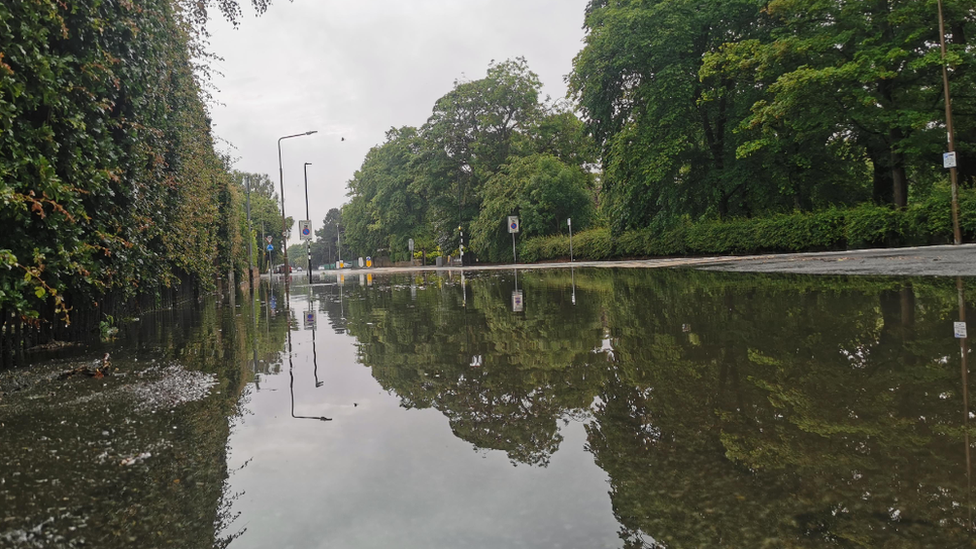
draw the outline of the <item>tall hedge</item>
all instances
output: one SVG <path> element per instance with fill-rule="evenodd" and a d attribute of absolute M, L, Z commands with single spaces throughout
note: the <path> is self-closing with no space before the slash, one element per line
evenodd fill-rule
<path fill-rule="evenodd" d="M 209 288 L 218 272 L 226 272 L 240 251 L 240 237 L 227 234 L 237 228 L 236 216 L 228 210 L 238 203 L 225 162 L 215 153 L 208 115 L 192 68 L 190 26 L 169 0 L 110 1 L 106 0 L 22 0 L 0 3 L 0 309 L 0 326 L 13 315 L 37 324 L 70 319 L 71 310 L 96 304 L 107 296 L 122 300 L 141 293 L 152 293 L 186 279 Z"/>

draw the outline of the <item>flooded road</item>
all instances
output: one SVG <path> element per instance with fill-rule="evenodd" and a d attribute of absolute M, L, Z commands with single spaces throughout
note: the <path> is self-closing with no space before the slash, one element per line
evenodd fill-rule
<path fill-rule="evenodd" d="M 969 417 L 962 349 L 952 324 L 973 307 L 976 280 L 947 278 L 818 277 L 669 270 L 563 269 L 544 271 L 325 276 L 317 275 L 313 286 L 296 276 L 287 298 L 280 284 L 247 296 L 151 315 L 123 325 L 118 339 L 48 359 L 39 355 L 34 368 L 0 373 L 0 547 L 122 547 L 145 546 L 264 548 L 604 547 L 609 548 L 782 547 L 973 547 Z M 113 372 L 104 378 L 63 374 L 85 364 L 100 365 L 107 351 Z"/>

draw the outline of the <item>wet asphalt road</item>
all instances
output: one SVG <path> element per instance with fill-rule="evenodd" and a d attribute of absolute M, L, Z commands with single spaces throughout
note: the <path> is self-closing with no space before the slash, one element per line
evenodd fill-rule
<path fill-rule="evenodd" d="M 682 267 L 741 272 L 774 272 L 831 275 L 953 276 L 976 276 L 976 244 L 965 244 L 957 246 L 950 245 L 881 249 L 857 250 L 833 252 L 685 258 L 660 258 L 640 260 L 608 261 L 575 261 L 572 266 L 578 268 L 600 267 L 605 268 L 665 268 Z M 566 268 L 572 265 L 568 262 L 465 266 L 464 271 L 512 270 Z M 358 269 L 345 271 L 348 275 L 370 273 L 385 273 L 420 271 L 457 270 L 458 267 L 430 267 L 424 268 L 388 267 L 362 270 Z"/>

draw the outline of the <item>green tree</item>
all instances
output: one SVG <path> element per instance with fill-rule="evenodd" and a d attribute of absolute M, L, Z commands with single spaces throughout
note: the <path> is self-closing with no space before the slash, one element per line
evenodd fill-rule
<path fill-rule="evenodd" d="M 408 254 L 407 242 L 422 225 L 427 211 L 426 202 L 414 183 L 416 171 L 415 163 L 421 142 L 416 129 L 411 127 L 388 130 L 385 144 L 372 148 L 349 184 L 350 204 L 343 214 L 351 229 L 348 245 L 354 252 L 364 256 L 386 254 L 398 259 L 406 259 Z"/>
<path fill-rule="evenodd" d="M 739 55 L 748 61 L 746 69 L 755 72 L 769 96 L 756 104 L 750 124 L 763 128 L 768 136 L 785 129 L 787 136 L 814 137 L 813 141 L 798 144 L 812 148 L 830 147 L 830 139 L 852 141 L 866 155 L 874 169 L 872 196 L 878 203 L 889 202 L 900 208 L 908 204 L 912 167 L 926 169 L 937 161 L 946 137 L 939 121 L 942 101 L 941 68 L 935 3 L 900 0 L 880 2 L 870 0 L 836 3 L 807 0 L 779 0 L 769 3 L 768 13 L 778 21 L 773 41 L 739 44 Z M 952 28 L 956 44 L 951 53 L 957 73 L 974 64 L 973 53 L 964 47 L 967 22 L 963 15 L 973 10 L 970 2 L 948 1 L 948 12 L 960 21 Z"/>
<path fill-rule="evenodd" d="M 767 33 L 767 21 L 759 4 L 750 0 L 725 0 L 703 3 L 692 0 L 592 0 L 587 8 L 585 48 L 574 59 L 574 69 L 568 80 L 571 95 L 577 100 L 591 131 L 603 150 L 604 175 L 601 202 L 615 230 L 669 224 L 682 215 L 740 215 L 765 210 L 777 194 L 764 189 L 749 193 L 750 187 L 769 184 L 755 177 L 756 169 L 749 161 L 735 159 L 740 137 L 735 131 L 760 93 L 751 82 L 728 77 L 706 78 L 701 74 L 704 56 L 718 51 L 725 44 Z"/>
<path fill-rule="evenodd" d="M 481 206 L 483 186 L 520 146 L 540 116 L 539 93 L 541 83 L 536 74 L 530 71 L 524 58 L 502 62 L 490 64 L 485 79 L 465 82 L 456 82 L 452 91 L 437 100 L 431 116 L 420 132 L 425 141 L 418 163 L 417 184 L 430 209 L 429 217 L 441 247 L 456 247 L 459 227 L 477 217 Z"/>
<path fill-rule="evenodd" d="M 577 228 L 582 230 L 588 227 L 593 213 L 592 177 L 577 167 L 568 165 L 551 155 L 539 154 L 512 160 L 511 164 L 506 165 L 487 182 L 484 191 L 484 200 L 479 216 L 472 225 L 472 247 L 490 261 L 498 262 L 510 257 L 509 246 L 510 237 L 506 225 L 507 215 L 520 215 L 520 234 L 526 238 L 552 235 L 565 231 L 568 217 L 576 220 Z"/>
<path fill-rule="evenodd" d="M 324 263 L 331 264 L 336 263 L 338 256 L 338 248 L 340 231 L 342 223 L 341 211 L 337 208 L 331 208 L 327 213 L 323 221 L 322 228 L 315 230 L 315 240 L 312 244 L 312 253 L 313 265 L 320 265 Z"/>
<path fill-rule="evenodd" d="M 250 173 L 234 171 L 231 175 L 237 183 L 238 191 L 242 196 L 242 201 L 246 200 L 247 188 L 250 187 L 250 199 L 252 238 L 252 248 L 255 254 L 256 264 L 263 273 L 269 269 L 267 246 L 269 242 L 261 238 L 271 237 L 271 243 L 274 247 L 275 258 L 281 252 L 284 239 L 281 234 L 281 212 L 279 208 L 279 198 L 273 182 L 267 174 Z M 287 230 L 291 231 L 294 225 L 294 218 L 289 215 L 286 219 Z M 304 252 L 300 257 L 305 257 Z"/>

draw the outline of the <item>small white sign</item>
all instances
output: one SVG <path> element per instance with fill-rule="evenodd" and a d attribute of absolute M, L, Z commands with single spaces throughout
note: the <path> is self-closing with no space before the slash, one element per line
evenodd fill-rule
<path fill-rule="evenodd" d="M 312 240 L 311 220 L 299 220 L 299 226 L 300 240 L 304 241 L 308 241 Z"/>
<path fill-rule="evenodd" d="M 512 297 L 512 306 L 513 312 L 524 312 L 524 302 L 523 293 L 520 289 L 513 292 Z"/>
<path fill-rule="evenodd" d="M 273 240 L 273 237 L 269 235 L 265 237 L 266 242 L 269 244 L 271 244 Z"/>
<path fill-rule="evenodd" d="M 968 339 L 967 326 L 966 322 L 954 322 L 954 334 L 956 338 L 961 339 Z"/>
<path fill-rule="evenodd" d="M 947 152 L 943 154 L 943 160 L 944 168 L 948 169 L 957 167 L 957 157 L 956 152 Z"/>
<path fill-rule="evenodd" d="M 517 216 L 508 216 L 508 233 L 519 233 L 519 220 Z"/>
<path fill-rule="evenodd" d="M 411 237 L 408 241 L 408 248 L 411 253 L 413 253 L 414 252 L 415 244 L 414 240 Z"/>

